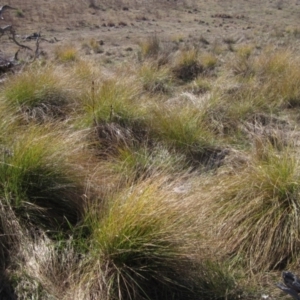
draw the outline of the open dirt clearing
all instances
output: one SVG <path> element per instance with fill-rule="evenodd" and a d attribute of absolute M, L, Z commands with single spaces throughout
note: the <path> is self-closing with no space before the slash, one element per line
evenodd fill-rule
<path fill-rule="evenodd" d="M 25 1 L 9 0 L 5 3 L 19 9 L 4 12 L 4 19 L 0 21 L 1 27 L 11 23 L 22 38 L 35 32 L 41 32 L 42 36 L 53 43 L 43 43 L 41 48 L 51 56 L 52 48 L 65 44 L 75 45 L 84 55 L 93 55 L 97 59 L 107 58 L 111 61 L 127 60 L 135 53 L 130 49 L 135 49 L 140 40 L 155 34 L 168 39 L 194 43 L 200 40 L 205 41 L 211 44 L 226 39 L 233 39 L 236 43 L 253 42 L 258 47 L 268 43 L 284 43 L 282 38 L 289 37 L 289 32 L 297 30 L 300 13 L 300 2 L 296 0 L 282 1 L 237 0 L 187 1 L 61 1 L 51 0 L 47 1 L 29 0 Z M 85 48 L 85 44 L 93 40 L 101 43 L 101 50 L 97 55 Z M 10 41 L 2 39 L 1 52 L 9 52 L 16 48 Z M 299 41 L 295 38 L 294 45 L 298 45 Z M 95 2 L 95 7 L 89 4 Z M 207 47 L 204 42 L 203 47 Z"/>

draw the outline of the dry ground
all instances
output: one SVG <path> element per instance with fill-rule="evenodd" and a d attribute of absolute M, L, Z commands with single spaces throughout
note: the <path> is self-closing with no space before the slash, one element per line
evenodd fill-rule
<path fill-rule="evenodd" d="M 0 20 L 1 27 L 11 23 L 21 37 L 37 32 L 41 32 L 42 36 L 50 40 L 55 38 L 59 41 L 51 44 L 45 42 L 42 46 L 43 50 L 51 54 L 51 48 L 71 43 L 80 49 L 83 55 L 94 54 L 83 46 L 92 40 L 101 41 L 102 47 L 100 53 L 93 55 L 97 60 L 109 57 L 109 61 L 128 60 L 134 54 L 130 49 L 136 48 L 138 41 L 154 34 L 176 40 L 193 43 L 203 38 L 212 44 L 221 41 L 225 38 L 232 39 L 237 43 L 252 42 L 258 47 L 266 43 L 283 43 L 282 38 L 288 35 L 288 31 L 297 28 L 300 14 L 300 2 L 296 0 L 281 1 L 239 0 L 224 0 L 198 1 L 194 0 L 164 1 L 135 1 L 129 0 L 105 1 L 63 1 L 51 0 L 47 1 L 31 0 L 7 0 L 6 4 L 16 7 L 18 11 L 7 11 L 4 15 L 4 20 Z M 11 48 L 11 42 L 2 39 L 1 51 L 12 52 L 16 47 Z M 90 7 L 90 2 L 95 2 L 95 8 Z M 300 41 L 294 40 L 295 47 Z"/>

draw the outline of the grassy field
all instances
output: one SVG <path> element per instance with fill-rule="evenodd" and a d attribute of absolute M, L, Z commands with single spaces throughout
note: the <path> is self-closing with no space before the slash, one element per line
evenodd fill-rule
<path fill-rule="evenodd" d="M 35 49 L 36 42 L 22 37 L 39 31 L 42 37 L 37 58 L 33 61 L 33 51 L 22 49 L 19 53 L 19 67 L 0 76 L 0 299 L 16 299 L 187 300 L 290 299 L 274 286 L 281 278 L 281 272 L 288 269 L 299 275 L 300 251 L 300 117 L 300 28 L 298 24 L 300 9 L 299 1 L 266 1 L 263 5 L 259 0 L 189 1 L 54 1 L 10 1 L 6 3 L 18 9 L 4 12 L 0 26 L 12 24 L 21 43 Z M 13 57 L 18 47 L 5 33 L 1 38 L 1 56 Z"/>

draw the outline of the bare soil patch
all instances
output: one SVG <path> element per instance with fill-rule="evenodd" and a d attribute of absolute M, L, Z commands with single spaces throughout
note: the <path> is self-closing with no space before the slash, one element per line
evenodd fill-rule
<path fill-rule="evenodd" d="M 125 61 L 134 56 L 139 41 L 150 35 L 158 35 L 176 41 L 188 42 L 192 44 L 201 43 L 204 48 L 214 43 L 221 43 L 225 39 L 231 39 L 235 43 L 254 42 L 258 47 L 266 43 L 283 43 L 277 38 L 288 37 L 290 31 L 297 32 L 297 24 L 300 13 L 299 1 L 295 0 L 286 1 L 282 4 L 278 1 L 241 0 L 241 1 L 228 0 L 200 1 L 111 1 L 62 1 L 52 0 L 46 1 L 30 0 L 8 0 L 7 4 L 18 9 L 17 11 L 9 10 L 3 14 L 4 19 L 0 21 L 1 27 L 10 24 L 15 28 L 21 39 L 40 31 L 42 35 L 48 42 L 44 42 L 42 46 L 43 50 L 51 55 L 55 47 L 65 44 L 74 44 L 83 56 L 88 55 L 96 59 L 109 58 L 109 62 Z M 16 48 L 11 42 L 2 38 L 1 51 L 8 53 Z M 86 46 L 92 41 L 99 43 L 100 51 L 95 51 Z M 295 47 L 299 44 L 299 39 L 295 38 Z M 30 40 L 25 41 L 29 44 L 33 42 Z"/>

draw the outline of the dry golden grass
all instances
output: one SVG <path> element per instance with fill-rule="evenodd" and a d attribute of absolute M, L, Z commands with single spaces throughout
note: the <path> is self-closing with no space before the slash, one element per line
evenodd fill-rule
<path fill-rule="evenodd" d="M 20 34 L 28 34 L 40 25 L 43 36 L 53 43 L 40 40 L 40 48 L 45 55 L 17 70 L 15 74 L 1 74 L 0 93 L 0 278 L 0 298 L 4 298 L 6 293 L 19 299 L 102 299 L 106 300 L 177 299 L 259 299 L 265 294 L 274 299 L 284 299 L 273 287 L 279 279 L 278 271 L 285 269 L 295 270 L 299 263 L 299 123 L 300 80 L 296 17 L 294 3 L 285 3 L 279 11 L 273 4 L 259 1 L 216 1 L 155 1 L 144 3 L 133 1 L 44 2 L 43 8 L 32 9 L 37 1 L 7 1 L 23 12 L 23 18 L 6 11 L 3 22 L 11 22 Z M 13 43 L 3 36 L 3 52 L 15 53 Z M 284 25 L 272 26 L 273 19 L 284 20 Z M 26 42 L 17 38 L 34 49 L 35 41 Z"/>
<path fill-rule="evenodd" d="M 297 244 L 299 232 L 298 227 L 298 205 L 299 173 L 298 166 L 293 149 L 287 149 L 280 153 L 270 146 L 257 157 L 251 158 L 251 163 L 247 166 L 233 174 L 226 174 L 211 180 L 211 198 L 213 210 L 212 217 L 216 225 L 217 238 L 226 251 L 233 257 L 237 264 L 244 264 L 253 272 L 281 268 L 286 268 L 288 264 L 298 262 Z"/>

